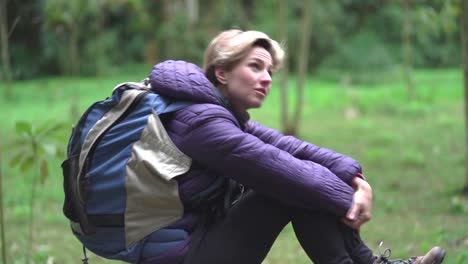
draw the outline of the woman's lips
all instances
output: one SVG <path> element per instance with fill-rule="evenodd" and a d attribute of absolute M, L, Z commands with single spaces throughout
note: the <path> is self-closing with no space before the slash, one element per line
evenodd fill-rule
<path fill-rule="evenodd" d="M 256 92 L 260 94 L 264 97 L 266 96 L 266 89 L 258 88 L 260 89 L 255 89 Z"/>

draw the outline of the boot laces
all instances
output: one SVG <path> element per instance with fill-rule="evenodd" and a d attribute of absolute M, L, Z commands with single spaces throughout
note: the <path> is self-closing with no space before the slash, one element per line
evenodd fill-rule
<path fill-rule="evenodd" d="M 383 264 L 412 264 L 415 262 L 416 258 L 417 257 L 412 257 L 406 260 L 400 259 L 391 260 L 389 259 L 391 255 L 391 249 L 389 248 L 387 248 L 382 252 L 383 241 L 382 240 L 379 244 L 379 253 L 380 255 L 377 260 L 376 263 Z"/>

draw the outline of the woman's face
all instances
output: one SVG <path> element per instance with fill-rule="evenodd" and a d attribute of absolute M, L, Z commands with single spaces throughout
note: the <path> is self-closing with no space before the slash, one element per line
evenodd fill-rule
<path fill-rule="evenodd" d="M 224 85 L 224 92 L 233 108 L 238 111 L 244 111 L 252 108 L 256 108 L 260 107 L 265 98 L 268 94 L 271 88 L 271 82 L 272 57 L 268 51 L 261 47 L 253 47 L 244 59 L 239 62 L 232 70 L 228 71 L 220 70 L 216 70 L 216 75 L 220 83 Z"/>

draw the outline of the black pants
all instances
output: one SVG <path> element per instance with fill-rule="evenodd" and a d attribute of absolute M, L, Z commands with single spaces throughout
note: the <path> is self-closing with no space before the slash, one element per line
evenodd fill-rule
<path fill-rule="evenodd" d="M 340 222 L 336 217 L 328 214 L 308 212 L 284 205 L 274 200 L 250 191 L 236 204 L 231 208 L 226 216 L 208 227 L 206 232 L 197 245 L 191 246 L 183 264 L 228 264 L 232 263 L 253 264 L 259 264 L 264 260 L 280 232 L 290 221 L 298 240 L 305 252 L 315 264 L 338 263 L 354 263 L 371 264 L 375 258 L 372 252 L 363 242 L 358 233 Z"/>

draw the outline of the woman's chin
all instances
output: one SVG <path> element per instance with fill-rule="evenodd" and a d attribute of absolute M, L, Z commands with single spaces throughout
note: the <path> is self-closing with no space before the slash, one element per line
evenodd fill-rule
<path fill-rule="evenodd" d="M 257 109 L 261 107 L 262 106 L 262 102 L 254 104 L 253 104 L 248 108 L 251 109 Z"/>
<path fill-rule="evenodd" d="M 250 109 L 256 109 L 261 107 L 263 103 L 263 100 L 253 100 L 244 105 L 244 107 L 234 107 L 238 110 L 243 109 L 246 111 Z"/>

